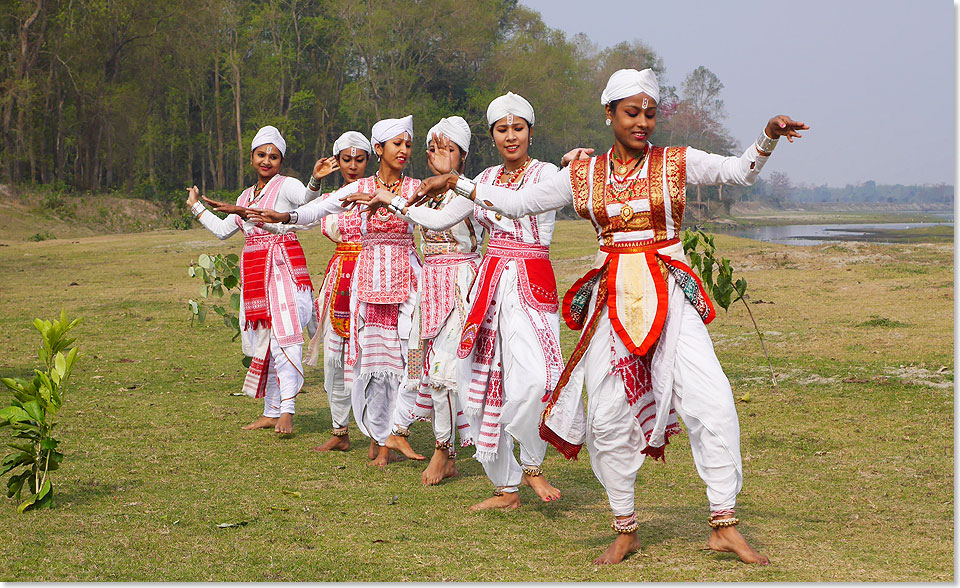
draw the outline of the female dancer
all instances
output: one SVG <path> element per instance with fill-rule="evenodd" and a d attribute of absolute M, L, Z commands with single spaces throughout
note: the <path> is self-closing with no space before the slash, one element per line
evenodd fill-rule
<path fill-rule="evenodd" d="M 419 341 L 419 351 L 410 358 L 409 377 L 398 396 L 396 422 L 397 428 L 408 426 L 411 419 L 432 420 L 436 441 L 434 453 L 422 476 L 422 482 L 427 485 L 439 484 L 443 479 L 458 475 L 455 463 L 456 452 L 455 437 L 459 431 L 463 448 L 474 443 L 465 415 L 459 407 L 457 388 L 459 365 L 457 350 L 469 303 L 467 299 L 478 269 L 484 229 L 471 214 L 448 229 L 439 231 L 419 227 L 424 265 L 413 322 L 411 341 Z M 453 169 L 462 172 L 469 149 L 471 134 L 470 127 L 462 117 L 453 116 L 440 120 L 428 133 L 427 145 L 428 165 L 434 172 Z M 432 210 L 438 211 L 457 196 L 452 191 L 427 205 Z"/>
<path fill-rule="evenodd" d="M 316 366 L 321 346 L 323 353 L 324 387 L 328 397 L 333 429 L 331 438 L 313 450 L 322 452 L 332 450 L 345 451 L 350 448 L 348 427 L 351 404 L 351 393 L 344 383 L 344 366 L 350 330 L 350 283 L 361 247 L 361 240 L 359 210 L 324 217 L 321 228 L 324 235 L 337 244 L 335 251 L 328 264 L 321 289 L 315 303 L 320 328 L 310 343 L 305 365 Z M 346 185 L 364 177 L 371 150 L 370 142 L 358 131 L 349 131 L 342 134 L 333 144 L 333 155 Z M 312 180 L 310 189 L 319 188 Z"/>
<path fill-rule="evenodd" d="M 187 203 L 198 220 L 212 233 L 222 240 L 242 230 L 246 239 L 241 258 L 242 285 L 240 317 L 243 353 L 254 357 L 243 384 L 243 391 L 255 398 L 264 398 L 264 412 L 262 417 L 242 428 L 247 430 L 273 427 L 277 433 L 291 434 L 296 397 L 303 384 L 302 360 L 303 327 L 312 335 L 316 329 L 316 318 L 312 310 L 312 287 L 303 251 L 295 235 L 274 235 L 248 222 L 247 207 L 255 205 L 290 211 L 315 197 L 298 179 L 279 174 L 286 147 L 284 139 L 275 127 L 267 126 L 260 129 L 252 141 L 250 159 L 258 177 L 257 183 L 241 193 L 235 206 L 206 199 L 216 210 L 231 213 L 223 220 L 205 210 L 196 185 L 189 189 Z M 319 162 L 315 174 L 321 177 L 331 172 L 332 164 Z"/>
<path fill-rule="evenodd" d="M 440 212 L 421 207 L 402 210 L 411 220 L 436 231 L 448 228 L 472 214 L 491 235 L 480 270 L 469 297 L 472 302 L 459 342 L 458 356 L 464 360 L 459 398 L 469 419 L 477 448 L 476 457 L 495 486 L 494 496 L 470 507 L 474 510 L 497 508 L 511 509 L 520 506 L 518 484 L 529 485 L 544 502 L 559 499 L 561 493 L 544 479 L 541 467 L 547 444 L 538 435 L 539 417 L 563 366 L 559 345 L 556 284 L 548 253 L 556 218 L 553 210 L 538 215 L 507 218 L 459 199 L 451 201 Z M 491 135 L 505 163 L 485 169 L 475 181 L 514 190 L 537 183 L 555 173 L 555 165 L 530 158 L 528 154 L 534 117 L 533 107 L 522 97 L 510 92 L 490 102 L 486 115 Z M 370 203 L 374 208 L 386 204 L 392 196 L 381 191 Z M 520 464 L 513 455 L 514 438 L 520 445 Z M 404 209 L 406 203 L 394 197 L 394 210 Z M 356 195 L 356 201 L 370 200 L 369 196 Z M 434 195 L 444 194 L 438 183 Z"/>
<path fill-rule="evenodd" d="M 678 236 L 685 204 L 685 184 L 752 184 L 782 135 L 790 141 L 809 126 L 782 115 L 770 119 L 760 137 L 740 156 L 725 157 L 686 147 L 657 148 L 647 141 L 655 129 L 659 88 L 651 69 L 615 71 L 600 98 L 613 131 L 613 147 L 601 155 L 577 161 L 537 186 L 516 192 L 471 183 L 452 175 L 428 178 L 418 192 L 421 198 L 453 188 L 479 205 L 506 215 L 522 215 L 554 210 L 572 202 L 579 215 L 594 223 L 601 247 L 595 265 L 564 297 L 564 318 L 571 327 L 584 330 L 543 415 L 541 434 L 571 459 L 586 441 L 593 470 L 607 492 L 618 537 L 594 563 L 617 563 L 639 547 L 633 483 L 646 454 L 661 459 L 669 436 L 677 431 L 677 413 L 686 424 L 697 470 L 707 487 L 712 532 L 708 545 L 712 550 L 734 552 L 746 563 L 768 564 L 769 560 L 752 548 L 736 528 L 735 502 L 742 485 L 739 426 L 730 385 L 717 359 L 705 325 L 715 313 L 700 282 L 687 263 Z M 581 391 L 587 384 L 587 417 L 583 411 Z"/>
<path fill-rule="evenodd" d="M 360 215 L 361 250 L 351 282 L 350 333 L 347 357 L 346 387 L 351 389 L 354 416 L 362 433 L 371 438 L 370 454 L 371 464 L 383 467 L 396 458 L 385 444 L 391 428 L 397 391 L 406 368 L 407 349 L 420 266 L 414 247 L 413 226 L 383 209 L 372 215 Z M 376 174 L 347 185 L 321 200 L 317 200 L 288 213 L 265 208 L 250 211 L 250 218 L 257 222 L 311 225 L 328 215 L 347 212 L 340 199 L 358 192 L 372 193 L 381 188 L 404 198 L 412 197 L 420 182 L 401 173 L 410 157 L 413 129 L 412 115 L 401 119 L 385 119 L 374 124 L 371 134 L 374 150 L 381 163 Z"/>

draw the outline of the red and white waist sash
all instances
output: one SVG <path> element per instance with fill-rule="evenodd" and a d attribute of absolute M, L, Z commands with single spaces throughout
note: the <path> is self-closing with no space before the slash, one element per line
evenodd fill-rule
<path fill-rule="evenodd" d="M 294 298 L 296 290 L 306 290 L 312 288 L 304 252 L 294 232 L 281 235 L 252 235 L 247 237 L 242 253 L 241 268 L 245 322 L 244 329 L 261 327 L 272 328 L 279 342 L 283 346 L 302 342 L 302 331 Z"/>
<path fill-rule="evenodd" d="M 523 302 L 531 308 L 546 312 L 556 312 L 559 307 L 555 278 L 549 258 L 549 247 L 514 241 L 491 239 L 488 244 L 474 290 L 474 301 L 469 312 L 458 351 L 458 357 L 466 358 L 470 353 L 476 340 L 477 334 L 498 285 L 501 274 L 509 261 L 516 261 L 518 277 L 518 285 Z"/>
<path fill-rule="evenodd" d="M 337 243 L 335 251 L 329 262 L 325 273 L 323 299 L 322 306 L 318 297 L 318 321 L 321 325 L 323 321 L 323 313 L 328 313 L 331 325 L 336 333 L 343 338 L 349 338 L 350 332 L 350 286 L 351 280 L 361 248 L 360 243 L 346 242 Z"/>

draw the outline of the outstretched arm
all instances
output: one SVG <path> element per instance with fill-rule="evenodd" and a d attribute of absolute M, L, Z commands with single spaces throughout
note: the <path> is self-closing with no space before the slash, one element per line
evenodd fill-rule
<path fill-rule="evenodd" d="M 775 148 L 781 135 L 793 143 L 793 137 L 800 138 L 799 130 L 806 130 L 810 127 L 800 121 L 794 121 L 784 114 L 770 119 L 764 131 L 757 140 L 747 148 L 741 156 L 725 156 L 709 153 L 693 148 L 687 148 L 686 163 L 686 181 L 691 184 L 712 185 L 724 184 L 752 185 Z"/>
<path fill-rule="evenodd" d="M 328 215 L 344 212 L 349 209 L 341 200 L 357 191 L 357 181 L 341 188 L 322 199 L 316 199 L 290 212 L 278 212 L 274 210 L 266 209 L 262 210 L 250 209 L 249 220 L 254 222 L 273 223 L 289 223 L 315 227 L 318 221 Z"/>
<path fill-rule="evenodd" d="M 200 221 L 202 225 L 218 238 L 222 240 L 228 238 L 239 230 L 239 226 L 236 221 L 236 215 L 231 213 L 225 219 L 221 219 L 215 215 L 209 212 L 200 200 L 202 198 L 209 202 L 213 202 L 200 195 L 199 190 L 195 185 L 188 192 L 187 204 L 195 218 Z M 233 207 L 241 209 L 243 207 Z"/>
<path fill-rule="evenodd" d="M 561 208 L 572 201 L 573 195 L 569 167 L 558 170 L 551 176 L 535 184 L 516 190 L 484 184 L 475 184 L 464 178 L 451 174 L 447 176 L 436 176 L 424 180 L 411 202 L 420 201 L 434 194 L 441 193 L 440 188 L 453 189 L 461 196 L 473 201 L 480 206 L 512 218 L 520 218 L 524 216 L 538 214 Z"/>
<path fill-rule="evenodd" d="M 474 210 L 474 204 L 465 198 L 455 198 L 451 200 L 441 209 L 435 209 L 423 206 L 410 206 L 403 198 L 383 189 L 379 189 L 373 194 L 358 193 L 346 197 L 346 201 L 364 205 L 368 214 L 373 214 L 378 208 L 386 208 L 401 218 L 409 222 L 421 225 L 427 229 L 439 231 L 449 229 L 470 216 Z"/>

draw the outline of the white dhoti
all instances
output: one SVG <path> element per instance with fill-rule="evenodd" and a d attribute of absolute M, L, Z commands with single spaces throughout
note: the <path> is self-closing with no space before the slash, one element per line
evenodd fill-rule
<path fill-rule="evenodd" d="M 284 413 L 295 414 L 295 399 L 302 387 L 304 381 L 302 355 L 303 343 L 282 347 L 271 329 L 270 331 L 269 355 L 270 359 L 267 368 L 266 386 L 264 393 L 264 417 L 277 418 Z M 313 307 L 312 290 L 296 290 L 294 297 L 299 320 L 308 330 L 308 334 L 315 328 L 316 322 Z M 249 356 L 254 355 L 259 337 L 265 336 L 266 327 L 242 330 L 242 347 L 245 354 Z M 241 304 L 240 323 L 244 324 L 244 315 Z"/>
<path fill-rule="evenodd" d="M 680 304 L 670 305 L 668 322 L 679 318 L 679 327 L 676 331 L 676 351 L 671 372 L 673 380 L 672 405 L 687 428 L 693 457 L 699 474 L 706 484 L 708 500 L 712 511 L 733 509 L 742 484 L 742 466 L 739 445 L 739 425 L 731 388 L 716 356 L 706 327 L 696 310 L 685 297 Z M 583 358 L 587 400 L 587 422 L 586 441 L 593 471 L 606 490 L 614 516 L 628 516 L 634 512 L 635 504 L 634 490 L 636 475 L 646 456 L 641 452 L 646 446 L 640 423 L 628 403 L 622 378 L 611 370 L 612 346 L 623 354 L 622 342 L 614 334 L 604 307 L 599 327 Z"/>
<path fill-rule="evenodd" d="M 521 482 L 522 466 L 540 466 L 544 458 L 547 443 L 539 435 L 540 416 L 547 403 L 544 391 L 548 390 L 545 353 L 531 321 L 535 320 L 550 326 L 555 336 L 559 338 L 559 318 L 557 313 L 540 311 L 525 305 L 518 287 L 516 261 L 511 261 L 501 274 L 496 299 L 501 300 L 498 321 L 498 340 L 503 371 L 503 403 L 500 419 L 500 432 L 495 459 L 482 461 L 486 473 L 495 486 L 510 491 Z M 482 413 L 470 419 L 471 429 L 476 439 L 481 430 Z M 513 453 L 514 439 L 520 446 L 520 465 Z"/>

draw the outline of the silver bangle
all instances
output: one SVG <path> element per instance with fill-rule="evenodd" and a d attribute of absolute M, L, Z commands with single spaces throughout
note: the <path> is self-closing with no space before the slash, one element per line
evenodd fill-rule
<path fill-rule="evenodd" d="M 460 175 L 453 190 L 459 195 L 472 200 L 471 195 L 475 192 L 476 186 L 473 182 Z"/>
<path fill-rule="evenodd" d="M 198 201 L 191 207 L 191 211 L 193 215 L 197 218 L 206 210 L 205 206 L 200 202 Z"/>
<path fill-rule="evenodd" d="M 296 209 L 289 212 L 290 217 L 289 221 L 285 224 L 297 224 L 299 219 L 299 215 Z"/>
<path fill-rule="evenodd" d="M 758 138 L 756 142 L 757 149 L 762 152 L 769 153 L 773 151 L 777 144 L 779 138 L 772 139 L 766 135 L 764 130 Z"/>
<path fill-rule="evenodd" d="M 312 191 L 318 191 L 321 186 L 321 181 L 315 179 L 312 175 L 308 183 L 308 188 Z"/>
<path fill-rule="evenodd" d="M 407 201 L 401 196 L 395 196 L 391 201 L 388 206 L 393 212 L 398 213 L 402 213 L 403 209 L 407 206 Z"/>

